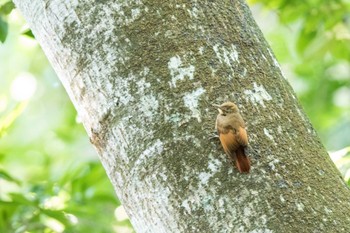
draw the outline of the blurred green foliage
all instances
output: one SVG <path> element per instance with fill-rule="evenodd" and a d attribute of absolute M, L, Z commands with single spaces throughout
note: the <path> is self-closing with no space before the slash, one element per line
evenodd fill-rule
<path fill-rule="evenodd" d="M 8 1 L 0 5 L 0 42 L 4 42 L 6 39 L 8 32 L 8 24 L 6 19 L 4 19 L 8 17 L 6 16 L 9 15 L 15 7 L 12 1 Z"/>
<path fill-rule="evenodd" d="M 312 123 L 320 135 L 323 142 L 329 150 L 338 150 L 350 145 L 350 137 L 345 137 L 350 134 L 350 14 L 350 2 L 346 0 L 336 0 L 332 1 L 322 0 L 293 1 L 287 0 L 248 0 L 259 15 L 256 21 L 262 29 L 284 71 L 286 77 L 291 83 Z"/>
<path fill-rule="evenodd" d="M 134 232 L 128 220 L 122 219 L 118 220 L 115 215 L 115 210 L 120 206 L 119 202 L 94 149 L 91 145 L 76 112 L 62 86 L 49 65 L 46 58 L 35 40 L 31 37 L 30 30 L 23 27 L 24 21 L 17 12 L 13 12 L 5 17 L 9 26 L 6 42 L 0 46 L 0 68 L 1 72 L 0 87 L 0 233 L 39 232 L 116 232 L 121 233 Z"/>
<path fill-rule="evenodd" d="M 256 20 L 266 37 L 280 64 L 284 74 L 295 90 L 300 101 L 325 146 L 330 152 L 331 157 L 347 180 L 350 178 L 350 152 L 344 149 L 349 147 L 350 143 L 350 27 L 350 2 L 346 0 L 336 0 L 332 1 L 322 0 L 308 0 L 304 1 L 288 0 L 248 0 Z"/>
<path fill-rule="evenodd" d="M 5 43 L 0 46 L 0 71 L 0 166 L 0 232 L 131 232 L 132 229 L 128 220 L 118 220 L 113 212 L 121 205 L 116 198 L 112 187 L 92 147 L 72 105 L 38 45 L 32 37 L 31 31 L 23 27 L 24 21 L 13 8 L 12 1 L 0 0 L 0 41 Z M 287 78 L 291 83 L 300 99 L 304 108 L 328 150 L 339 150 L 331 155 L 346 179 L 350 178 L 350 113 L 350 50 L 349 1 L 341 0 L 330 1 L 322 0 L 293 1 L 287 0 L 249 0 L 251 5 L 255 18 L 269 42 Z"/>

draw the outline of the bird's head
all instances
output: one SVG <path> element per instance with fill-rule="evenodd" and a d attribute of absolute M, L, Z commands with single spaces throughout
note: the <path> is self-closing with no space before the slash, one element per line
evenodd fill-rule
<path fill-rule="evenodd" d="M 230 102 L 226 102 L 220 105 L 214 104 L 212 105 L 215 107 L 216 107 L 221 115 L 224 115 L 232 113 L 238 113 L 238 108 L 234 103 Z"/>

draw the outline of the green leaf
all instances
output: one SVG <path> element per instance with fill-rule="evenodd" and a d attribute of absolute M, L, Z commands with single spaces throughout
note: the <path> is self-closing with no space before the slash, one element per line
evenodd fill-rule
<path fill-rule="evenodd" d="M 316 36 L 317 32 L 315 31 L 308 31 L 303 28 L 297 40 L 297 49 L 299 53 L 303 53 L 305 50 L 311 43 Z"/>
<path fill-rule="evenodd" d="M 12 1 L 8 1 L 10 2 L 7 2 L 1 6 L 0 7 L 0 14 L 3 15 L 7 15 L 11 13 L 11 12 L 15 7 L 14 3 Z"/>
<path fill-rule="evenodd" d="M 20 184 L 20 181 L 14 178 L 9 174 L 5 171 L 1 169 L 0 170 L 0 179 L 3 179 L 8 181 L 13 182 L 17 184 Z"/>
<path fill-rule="evenodd" d="M 285 7 L 283 7 L 283 9 L 280 14 L 280 19 L 282 23 L 287 24 L 294 22 L 301 18 L 305 16 L 305 12 L 307 11 L 307 7 L 303 4 L 297 4 L 292 6 L 292 5 Z"/>
<path fill-rule="evenodd" d="M 35 203 L 34 203 L 26 198 L 24 195 L 25 194 L 19 193 L 10 193 L 9 195 L 12 200 L 12 202 L 20 204 L 29 206 L 33 206 L 34 205 L 35 207 Z"/>
<path fill-rule="evenodd" d="M 32 38 L 35 39 L 35 37 L 30 29 L 27 30 L 22 33 L 22 34 Z"/>
<path fill-rule="evenodd" d="M 9 201 L 5 201 L 0 199 L 0 210 L 1 210 L 6 207 L 11 207 L 13 209 L 18 206 L 20 206 L 20 203 Z"/>
<path fill-rule="evenodd" d="M 8 32 L 8 23 L 5 21 L 0 17 L 0 41 L 3 43 L 6 39 Z"/>
<path fill-rule="evenodd" d="M 65 215 L 63 211 L 59 210 L 56 211 L 56 210 L 41 209 L 41 212 L 50 217 L 55 219 L 65 225 L 69 225 L 71 224 L 70 222 Z"/>

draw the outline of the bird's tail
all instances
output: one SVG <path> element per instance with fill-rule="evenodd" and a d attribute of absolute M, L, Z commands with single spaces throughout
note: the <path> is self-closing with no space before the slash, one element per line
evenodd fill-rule
<path fill-rule="evenodd" d="M 250 169 L 250 161 L 248 157 L 248 156 L 245 155 L 244 149 L 243 147 L 239 147 L 238 150 L 236 150 L 235 162 L 238 169 L 240 173 L 249 173 Z"/>

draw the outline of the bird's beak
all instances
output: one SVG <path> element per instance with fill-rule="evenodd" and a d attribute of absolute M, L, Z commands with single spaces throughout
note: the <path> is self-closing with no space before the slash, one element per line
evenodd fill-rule
<path fill-rule="evenodd" d="M 221 105 L 216 104 L 212 104 L 213 107 L 216 107 L 220 114 L 223 114 L 223 110 L 221 109 Z"/>

